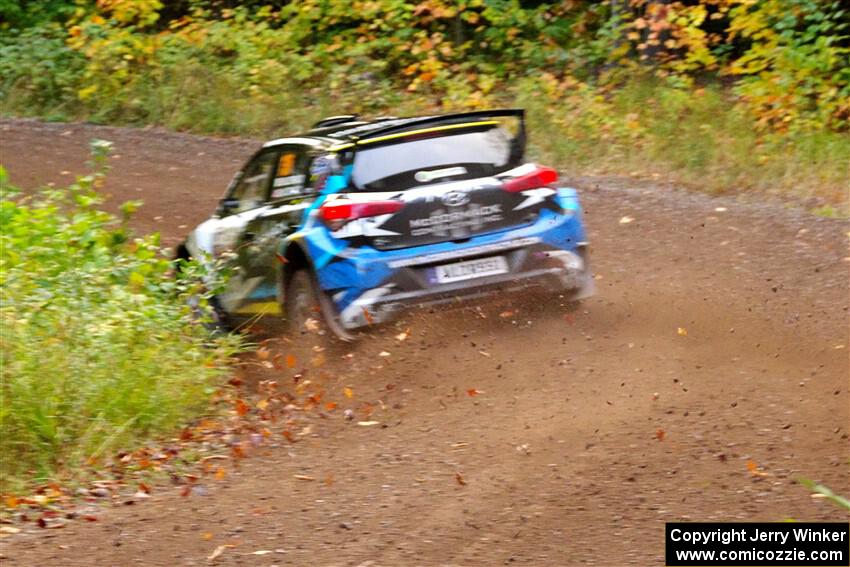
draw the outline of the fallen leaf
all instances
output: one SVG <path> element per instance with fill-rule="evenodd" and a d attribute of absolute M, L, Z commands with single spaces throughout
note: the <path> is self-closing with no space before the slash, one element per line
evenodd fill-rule
<path fill-rule="evenodd" d="M 375 421 L 361 421 L 357 422 L 357 425 L 362 426 L 372 426 L 377 425 L 381 422 Z"/>
<path fill-rule="evenodd" d="M 288 430 L 284 430 L 283 432 L 282 430 L 282 435 L 291 443 L 295 443 L 295 439 L 292 433 Z"/>
<path fill-rule="evenodd" d="M 296 480 L 309 481 L 314 481 L 315 479 L 314 477 L 306 475 L 297 474 L 293 476 Z"/>
<path fill-rule="evenodd" d="M 286 363 L 287 367 L 291 369 L 295 367 L 297 361 L 295 356 L 289 353 L 286 357 Z"/>
<path fill-rule="evenodd" d="M 316 333 L 320 330 L 320 325 L 317 319 L 309 318 L 304 321 L 304 326 L 307 331 L 312 333 Z"/>
<path fill-rule="evenodd" d="M 328 411 L 332 411 L 336 409 L 339 405 L 335 402 L 327 402 L 325 405 L 325 409 Z"/>
<path fill-rule="evenodd" d="M 509 310 L 508 311 L 504 311 L 499 314 L 499 317 L 502 318 L 508 318 L 513 316 L 514 314 L 514 312 Z"/>
<path fill-rule="evenodd" d="M 628 216 L 624 216 L 620 218 L 619 223 L 620 224 L 627 224 L 633 222 L 633 218 Z"/>
<path fill-rule="evenodd" d="M 207 541 L 211 540 L 214 536 L 215 535 L 211 532 L 206 532 L 202 533 L 202 540 L 203 538 L 206 542 Z"/>
<path fill-rule="evenodd" d="M 383 357 L 388 357 L 392 354 L 386 351 L 381 351 L 378 356 Z"/>
<path fill-rule="evenodd" d="M 462 486 L 464 486 L 467 484 L 463 476 L 459 472 L 455 472 L 455 479 L 458 484 Z"/>
<path fill-rule="evenodd" d="M 225 544 L 217 547 L 207 558 L 208 561 L 211 562 L 218 558 L 226 549 L 236 547 L 231 544 Z"/>
<path fill-rule="evenodd" d="M 683 336 L 687 336 L 688 333 L 686 329 L 682 327 L 679 327 L 677 330 L 678 335 Z"/>
<path fill-rule="evenodd" d="M 5 497 L 4 502 L 6 507 L 9 508 L 15 508 L 19 505 L 19 500 L 14 496 L 9 495 Z"/>
<path fill-rule="evenodd" d="M 395 339 L 400 342 L 405 341 L 410 335 L 410 329 L 406 329 L 405 331 L 395 336 Z"/>
<path fill-rule="evenodd" d="M 756 463 L 752 461 L 747 461 L 746 466 L 751 475 L 759 477 L 763 477 L 767 476 L 767 472 L 761 471 Z"/>
<path fill-rule="evenodd" d="M 256 555 L 260 556 L 270 554 L 274 552 L 270 550 L 258 550 L 253 552 L 252 551 L 252 555 Z"/>
<path fill-rule="evenodd" d="M 348 387 L 344 387 L 343 390 L 345 397 L 350 399 L 354 397 L 353 391 L 352 389 Z"/>
<path fill-rule="evenodd" d="M 467 392 L 468 396 L 473 397 L 483 393 L 483 392 L 473 388 L 474 389 L 468 389 Z"/>
<path fill-rule="evenodd" d="M 214 477 L 215 475 L 215 479 L 220 481 L 224 479 L 226 476 L 226 470 L 223 468 L 219 467 L 216 471 Z"/>
<path fill-rule="evenodd" d="M 665 437 L 665 432 L 664 430 L 659 428 L 656 432 L 656 437 L 659 441 L 663 441 Z"/>
<path fill-rule="evenodd" d="M 16 527 L 10 526 L 0 526 L 0 534 L 15 534 L 20 533 L 21 529 Z"/>
<path fill-rule="evenodd" d="M 247 414 L 250 409 L 248 405 L 242 399 L 237 399 L 234 403 L 236 411 L 239 416 L 243 416 Z"/>

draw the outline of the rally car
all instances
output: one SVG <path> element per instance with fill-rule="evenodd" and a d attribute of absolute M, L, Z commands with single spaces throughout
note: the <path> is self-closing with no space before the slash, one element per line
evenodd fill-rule
<path fill-rule="evenodd" d="M 303 135 L 268 141 L 235 176 L 213 216 L 194 229 L 178 249 L 178 257 L 226 258 L 235 268 L 225 290 L 214 299 L 221 317 L 252 313 L 282 313 L 293 329 L 321 324 L 321 331 L 349 340 L 355 329 L 388 321 L 406 307 L 458 301 L 500 290 L 516 291 L 532 288 L 555 291 L 577 300 L 593 293 L 593 281 L 588 267 L 587 244 L 577 191 L 559 185 L 556 170 L 524 161 L 526 134 L 523 110 L 513 109 L 406 118 L 387 117 L 364 121 L 351 114 L 324 119 Z"/>

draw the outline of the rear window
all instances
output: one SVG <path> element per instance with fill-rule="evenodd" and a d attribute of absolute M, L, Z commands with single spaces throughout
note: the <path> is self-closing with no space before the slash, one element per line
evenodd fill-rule
<path fill-rule="evenodd" d="M 402 190 L 426 184 L 480 177 L 491 176 L 515 167 L 521 158 L 522 150 L 515 134 L 507 124 L 493 121 L 460 129 L 431 132 L 413 133 L 409 136 L 373 147 L 366 145 L 358 149 L 355 155 L 351 180 L 356 189 L 363 191 L 385 191 Z"/>

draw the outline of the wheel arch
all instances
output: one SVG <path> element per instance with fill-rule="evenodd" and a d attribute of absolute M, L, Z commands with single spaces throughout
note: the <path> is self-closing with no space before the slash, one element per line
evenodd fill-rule
<path fill-rule="evenodd" d="M 312 270 L 312 264 L 303 246 L 297 242 L 290 242 L 286 247 L 283 254 L 283 260 L 279 278 L 279 289 L 281 302 L 284 299 L 286 290 L 295 272 L 301 269 L 308 269 Z"/>

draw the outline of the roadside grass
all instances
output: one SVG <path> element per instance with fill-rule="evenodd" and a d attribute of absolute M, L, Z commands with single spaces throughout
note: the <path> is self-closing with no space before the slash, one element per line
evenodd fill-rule
<path fill-rule="evenodd" d="M 819 215 L 847 217 L 850 213 L 850 133 L 825 130 L 767 131 L 759 127 L 755 119 L 720 86 L 687 91 L 649 80 L 634 79 L 615 89 L 595 87 L 584 83 L 557 83 L 548 86 L 537 78 L 521 80 L 513 91 L 488 100 L 487 107 L 516 106 L 527 108 L 532 158 L 557 166 L 571 175 L 613 175 L 659 179 L 709 193 L 748 194 L 756 198 L 767 195 L 802 206 Z M 6 99 L 6 114 L 38 115 L 48 119 L 76 119 L 108 124 L 139 125 L 157 124 L 174 130 L 204 134 L 276 137 L 304 130 L 323 116 L 354 112 L 367 116 L 394 115 L 399 116 L 468 109 L 462 100 L 444 99 L 437 103 L 428 93 L 404 93 L 393 90 L 390 85 L 352 82 L 343 92 L 325 85 L 307 90 L 293 88 L 244 96 L 236 79 L 201 64 L 188 61 L 184 65 L 136 78 L 122 104 L 102 105 L 95 109 L 68 102 L 53 106 L 41 101 L 34 112 L 24 91 L 12 88 Z"/>
<path fill-rule="evenodd" d="M 659 178 L 713 193 L 748 193 L 774 196 L 800 203 L 821 214 L 827 210 L 831 216 L 847 216 L 850 194 L 850 134 L 824 130 L 810 131 L 762 132 L 757 126 L 755 119 L 731 100 L 726 92 L 716 86 L 687 91 L 644 81 L 635 81 L 611 93 L 602 93 L 585 85 L 556 85 L 542 96 L 535 85 L 525 83 L 517 101 L 528 109 L 531 140 L 540 157 L 574 174 L 607 174 Z"/>
<path fill-rule="evenodd" d="M 170 433 L 209 410 L 211 397 L 228 371 L 226 364 L 240 348 L 240 339 L 230 336 L 212 337 L 187 301 L 194 296 L 205 306 L 205 292 L 197 282 L 204 269 L 199 265 L 186 266 L 193 277 L 172 278 L 172 263 L 161 254 L 157 235 L 133 237 L 123 220 L 98 209 L 102 199 L 97 191 L 103 182 L 106 145 L 98 144 L 95 172 L 78 178 L 71 187 L 25 196 L 9 185 L 4 171 L 0 168 L 0 281 L 2 288 L 0 318 L 0 492 L 18 491 L 45 481 L 77 479 L 121 450 L 131 450 L 159 435 Z M 138 203 L 126 203 L 123 210 L 128 217 Z"/>

